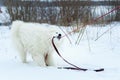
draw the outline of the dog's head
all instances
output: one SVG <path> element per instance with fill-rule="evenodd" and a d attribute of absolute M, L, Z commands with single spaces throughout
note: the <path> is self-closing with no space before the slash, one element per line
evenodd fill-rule
<path fill-rule="evenodd" d="M 51 35 L 50 41 L 51 43 L 53 36 L 54 38 L 54 43 L 57 44 L 55 45 L 59 47 L 63 42 L 64 40 L 65 39 L 61 37 L 64 35 L 62 31 L 58 28 L 53 28 L 55 29 L 51 29 L 50 35 Z"/>
<path fill-rule="evenodd" d="M 55 27 L 50 27 L 48 28 L 49 34 L 51 38 L 54 37 L 59 40 L 61 39 L 64 34 L 63 33 L 57 26 Z"/>
<path fill-rule="evenodd" d="M 56 33 L 53 37 L 57 38 L 59 40 L 62 38 L 62 34 L 58 32 L 56 32 Z"/>

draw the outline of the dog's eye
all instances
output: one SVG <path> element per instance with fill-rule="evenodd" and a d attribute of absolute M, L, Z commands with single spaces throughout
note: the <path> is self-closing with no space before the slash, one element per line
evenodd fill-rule
<path fill-rule="evenodd" d="M 58 34 L 58 32 L 55 33 Z"/>

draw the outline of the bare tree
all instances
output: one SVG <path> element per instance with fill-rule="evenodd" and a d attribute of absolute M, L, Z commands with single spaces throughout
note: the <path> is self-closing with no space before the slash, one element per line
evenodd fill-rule
<path fill-rule="evenodd" d="M 68 26 L 73 24 L 72 23 L 78 24 L 80 23 L 84 24 L 91 23 L 89 22 L 95 18 L 99 17 L 100 15 L 94 16 L 99 12 L 95 11 L 99 9 L 91 5 L 90 4 L 92 0 L 86 0 L 84 2 L 86 1 L 86 3 L 82 4 L 80 3 L 84 1 L 82 0 L 50 0 L 52 1 L 46 0 L 43 1 L 39 0 L 7 0 L 6 1 L 5 3 L 8 9 L 9 13 L 11 16 L 12 20 L 16 20 L 17 19 L 22 20 L 28 22 L 28 21 L 44 23 L 57 24 Z M 106 16 L 97 22 L 98 23 L 102 23 L 116 20 L 120 20 L 119 14 L 120 16 L 120 10 L 117 10 L 117 11 Z M 113 8 L 118 5 L 112 6 L 107 5 L 109 6 L 104 7 L 107 11 L 111 10 Z M 106 13 L 103 9 L 103 7 L 99 7 L 100 11 L 100 14 L 102 15 Z M 113 1 L 111 0 L 104 0 L 107 1 Z M 118 0 L 113 0 L 116 1 L 120 1 Z M 86 5 L 87 3 L 88 5 L 88 6 Z M 80 4 L 82 5 L 79 5 Z"/>

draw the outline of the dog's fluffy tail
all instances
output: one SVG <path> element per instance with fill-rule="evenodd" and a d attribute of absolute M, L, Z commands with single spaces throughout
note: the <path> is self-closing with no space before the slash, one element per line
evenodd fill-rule
<path fill-rule="evenodd" d="M 13 20 L 12 25 L 11 27 L 13 32 L 14 31 L 18 30 L 18 28 L 25 22 L 17 20 L 15 21 L 14 22 Z M 15 30 L 13 30 L 13 29 L 14 29 Z"/>
<path fill-rule="evenodd" d="M 16 20 L 18 21 L 13 21 L 12 25 L 11 26 L 11 38 L 13 43 L 17 50 L 19 47 L 19 49 L 22 48 L 22 44 L 21 44 L 19 31 L 21 26 L 23 26 L 21 25 L 25 23 L 22 21 L 20 21 Z M 17 47 L 18 47 L 18 48 L 17 49 Z"/>
<path fill-rule="evenodd" d="M 18 21 L 13 21 L 12 24 L 11 29 L 11 33 L 12 37 L 17 37 L 15 38 L 19 37 L 19 30 L 20 26 L 25 22 L 21 21 L 17 20 Z"/>

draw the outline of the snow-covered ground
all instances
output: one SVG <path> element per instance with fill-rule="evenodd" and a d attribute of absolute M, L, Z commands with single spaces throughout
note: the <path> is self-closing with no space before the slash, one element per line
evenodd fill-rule
<path fill-rule="evenodd" d="M 85 31 L 81 41 L 80 41 L 79 45 L 72 44 L 69 44 L 68 40 L 66 40 L 59 50 L 63 56 L 64 58 L 78 66 L 85 68 L 88 68 L 89 70 L 85 72 L 81 71 L 57 69 L 57 67 L 47 67 L 45 68 L 37 66 L 32 60 L 31 57 L 28 57 L 28 62 L 27 64 L 21 63 L 17 52 L 13 47 L 10 38 L 10 32 L 9 28 L 4 26 L 2 27 L 0 27 L 0 80 L 120 80 L 120 63 L 119 65 L 120 57 L 120 23 L 113 23 L 110 25 L 105 26 L 107 27 L 87 27 Z M 70 66 L 64 62 L 56 53 L 54 53 L 54 57 L 58 66 Z M 78 33 L 73 35 L 69 36 L 71 40 L 72 41 L 76 41 Z M 99 68 L 104 68 L 105 70 L 101 72 L 95 72 L 91 70 L 93 69 L 97 69 Z"/>

